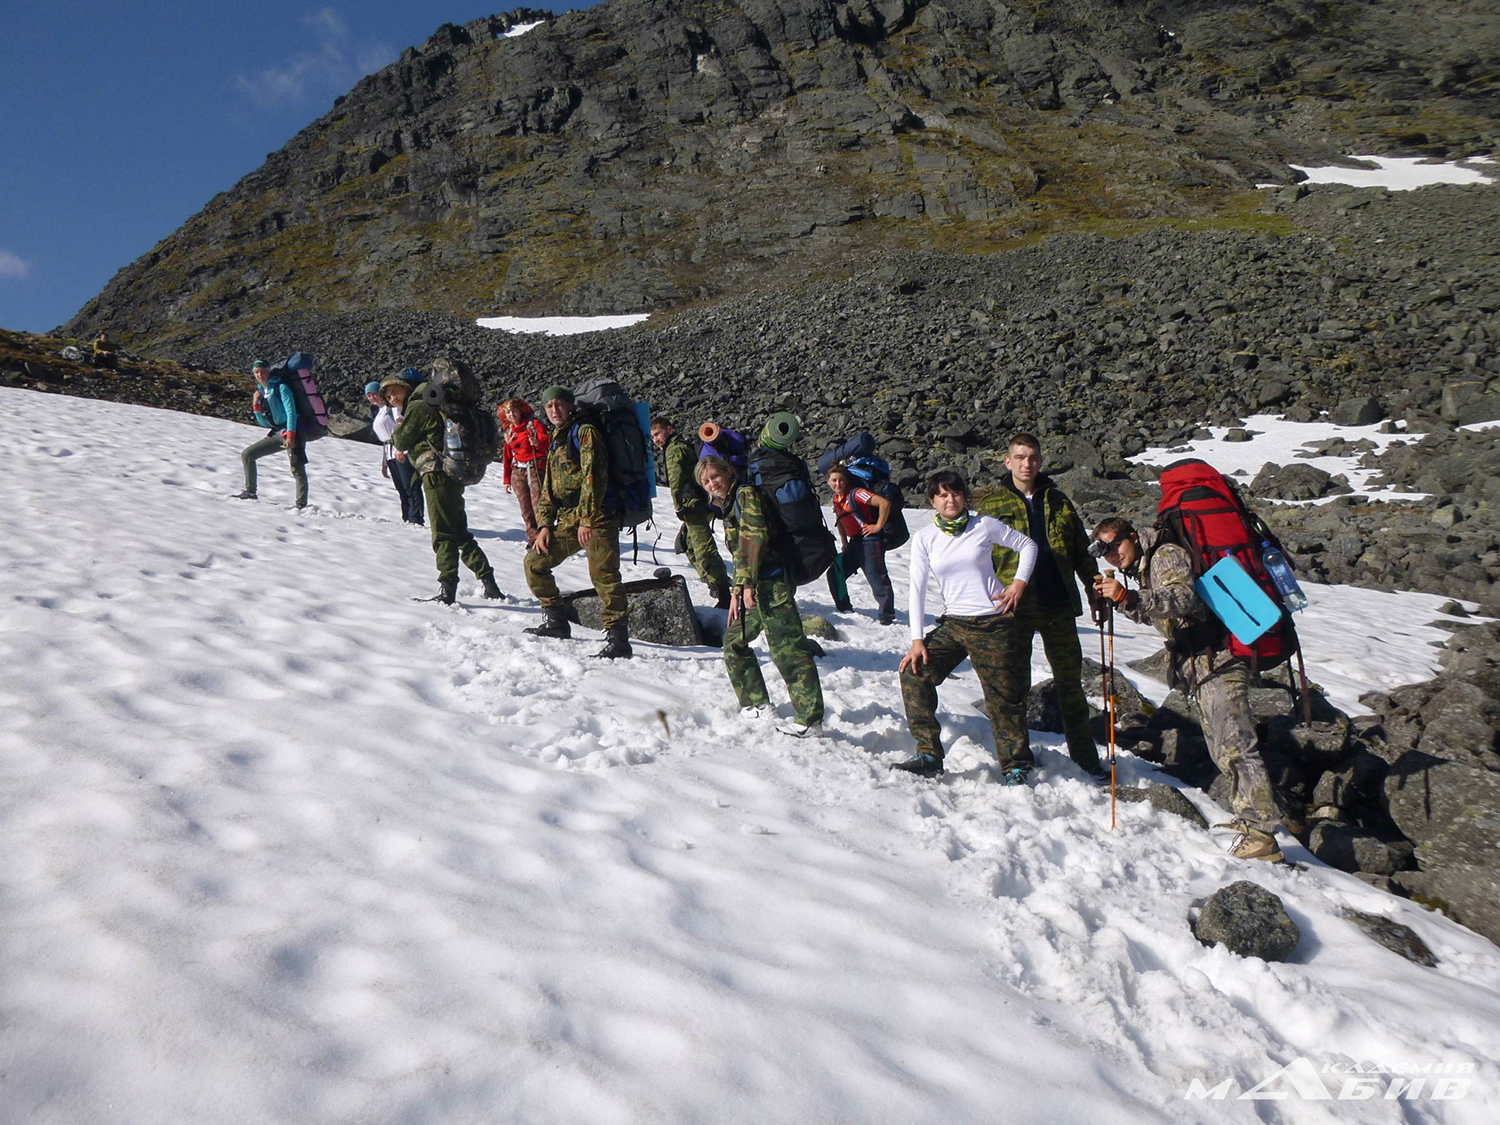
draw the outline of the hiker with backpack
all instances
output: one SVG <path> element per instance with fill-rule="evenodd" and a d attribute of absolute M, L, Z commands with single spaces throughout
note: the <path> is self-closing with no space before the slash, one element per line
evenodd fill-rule
<path fill-rule="evenodd" d="M 1018 432 L 1007 442 L 1006 472 L 995 489 L 985 491 L 977 501 L 975 510 L 1027 535 L 1038 547 L 1037 563 L 1014 617 L 1019 633 L 1021 667 L 1029 671 L 1033 638 L 1039 633 L 1053 674 L 1069 756 L 1094 782 L 1108 782 L 1089 726 L 1090 709 L 1082 683 L 1083 653 L 1075 622 L 1084 610 L 1075 576 L 1082 582 L 1091 603 L 1098 599 L 1092 587 L 1099 568 L 1089 550 L 1090 537 L 1072 502 L 1041 470 L 1042 458 L 1040 440 L 1032 433 Z M 994 550 L 997 580 L 1005 585 L 1014 574 L 1019 558 L 1013 550 Z"/>
<path fill-rule="evenodd" d="M 513 397 L 496 408 L 503 435 L 503 482 L 506 490 L 515 495 L 523 520 L 528 547 L 533 543 L 538 529 L 535 506 L 540 494 L 542 473 L 549 442 L 545 426 L 535 415 L 532 407 L 523 399 Z"/>
<path fill-rule="evenodd" d="M 568 610 L 552 571 L 581 550 L 586 554 L 591 582 L 600 600 L 607 645 L 595 655 L 603 659 L 632 658 L 628 624 L 629 605 L 622 581 L 619 537 L 621 506 L 610 490 L 609 453 L 601 425 L 576 413 L 574 389 L 555 384 L 543 392 L 544 411 L 552 426 L 536 511 L 538 529 L 524 563 L 528 587 L 544 609 L 545 622 L 523 631 L 539 637 L 564 639 L 572 636 Z"/>
<path fill-rule="evenodd" d="M 1025 713 L 1030 668 L 1021 658 L 1021 630 L 1013 615 L 1032 576 L 1038 548 L 1030 538 L 994 518 L 970 512 L 968 484 L 956 470 L 938 470 L 927 476 L 926 493 L 934 511 L 933 521 L 916 528 L 911 537 L 909 608 L 912 642 L 898 669 L 908 727 L 916 743 L 916 755 L 892 768 L 928 778 L 943 773 L 944 754 L 937 715 L 937 688 L 967 658 L 979 678 L 991 724 L 1003 785 L 1025 785 L 1034 766 Z M 945 610 L 932 631 L 924 633 L 928 578 L 936 579 Z M 1002 587 L 991 558 L 995 546 L 1018 553 L 1014 577 Z"/>
<path fill-rule="evenodd" d="M 404 414 L 391 439 L 395 450 L 404 454 L 421 480 L 439 580 L 439 593 L 428 600 L 450 605 L 456 600 L 459 560 L 481 581 L 483 597 L 498 600 L 505 596 L 496 583 L 493 568 L 468 527 L 464 493 L 465 485 L 455 474 L 455 453 L 461 440 L 444 414 L 438 386 L 446 374 L 473 377 L 460 362 L 444 358 L 434 362 L 431 375 L 415 388 L 403 376 L 391 375 L 380 382 L 387 404 Z M 487 411 L 477 414 L 487 419 Z"/>
<path fill-rule="evenodd" d="M 732 555 L 734 575 L 723 645 L 724 664 L 743 715 L 754 720 L 772 712 L 765 681 L 751 645 L 764 628 L 773 662 L 785 682 L 793 708 L 793 722 L 777 724 L 777 731 L 795 737 L 817 737 L 823 732 L 824 702 L 817 666 L 808 645 L 795 597 L 796 553 L 775 500 L 750 481 L 742 482 L 728 460 L 712 454 L 699 458 L 694 471 L 696 480 L 724 514 L 726 543 Z M 783 452 L 795 440 L 796 430 L 783 426 L 761 436 L 763 447 L 769 440 L 772 452 Z M 766 426 L 785 419 L 791 415 L 776 415 Z"/>
<path fill-rule="evenodd" d="M 689 442 L 678 434 L 670 420 L 660 417 L 651 420 L 651 441 L 661 453 L 674 510 L 682 525 L 687 553 L 699 576 L 715 598 L 716 608 L 729 609 L 730 586 L 727 570 L 714 542 L 709 496 L 697 483 L 694 476 L 698 455 Z"/>
<path fill-rule="evenodd" d="M 895 618 L 894 593 L 885 560 L 887 547 L 886 528 L 892 517 L 893 505 L 890 500 L 865 487 L 853 487 L 854 479 L 845 463 L 836 462 L 827 474 L 827 483 L 833 495 L 833 510 L 841 547 L 828 572 L 828 586 L 839 612 L 852 612 L 853 608 L 848 595 L 847 578 L 856 569 L 862 570 L 876 598 L 879 625 L 891 625 Z"/>
<path fill-rule="evenodd" d="M 376 410 L 371 422 L 372 430 L 382 445 L 382 473 L 391 480 L 398 494 L 403 521 L 420 525 L 424 523 L 424 504 L 421 484 L 406 455 L 391 444 L 392 437 L 404 416 L 403 411 L 387 403 L 378 380 L 366 384 L 365 390 L 367 399 Z M 416 372 L 408 368 L 401 377 L 409 383 Z"/>
<path fill-rule="evenodd" d="M 290 382 L 291 374 L 280 366 L 274 374 L 264 359 L 255 359 L 252 364 L 252 373 L 257 384 L 252 401 L 252 412 L 256 422 L 270 432 L 241 451 L 244 487 L 235 499 L 257 500 L 257 460 L 281 451 L 286 451 L 294 484 L 296 509 L 305 509 L 308 499 L 306 437 L 302 431 L 296 396 Z"/>
<path fill-rule="evenodd" d="M 1197 702 L 1210 755 L 1218 769 L 1229 778 L 1234 819 L 1229 826 L 1239 831 L 1230 848 L 1234 857 L 1275 863 L 1284 858 L 1273 833 L 1282 816 L 1258 741 L 1249 701 L 1252 673 L 1247 659 L 1229 653 L 1227 633 L 1195 589 L 1196 568 L 1190 548 L 1163 526 L 1137 530 L 1129 520 L 1116 516 L 1103 520 L 1094 529 L 1095 546 L 1102 558 L 1138 583 L 1138 589 L 1128 590 L 1109 568 L 1094 581 L 1097 592 L 1134 621 L 1152 625 L 1164 636 L 1170 657 L 1172 686 L 1182 686 Z"/>

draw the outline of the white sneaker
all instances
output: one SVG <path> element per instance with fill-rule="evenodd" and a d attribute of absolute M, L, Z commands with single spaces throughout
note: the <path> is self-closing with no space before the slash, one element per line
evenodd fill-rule
<path fill-rule="evenodd" d="M 742 719 L 748 721 L 758 721 L 772 716 L 775 711 L 768 705 L 757 705 L 740 708 L 739 714 Z"/>
<path fill-rule="evenodd" d="M 822 721 L 809 724 L 805 724 L 798 722 L 777 723 L 776 729 L 779 733 L 796 738 L 823 738 L 826 734 Z"/>

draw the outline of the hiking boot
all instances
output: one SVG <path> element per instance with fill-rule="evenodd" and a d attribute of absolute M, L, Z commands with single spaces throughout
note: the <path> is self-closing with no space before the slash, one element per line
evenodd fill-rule
<path fill-rule="evenodd" d="M 563 610 L 559 607 L 546 607 L 545 612 L 545 621 L 540 625 L 524 629 L 523 632 L 539 637 L 557 639 L 566 639 L 571 637 L 571 626 Z"/>
<path fill-rule="evenodd" d="M 836 602 L 835 607 L 835 611 L 843 613 L 850 613 L 855 612 L 851 602 L 846 600 L 841 602 Z"/>
<path fill-rule="evenodd" d="M 714 608 L 727 610 L 730 606 L 731 594 L 731 589 L 728 583 L 724 583 L 711 587 L 711 592 L 716 599 Z"/>
<path fill-rule="evenodd" d="M 891 769 L 913 774 L 920 777 L 934 777 L 943 773 L 943 759 L 930 753 L 922 753 L 910 759 L 893 765 Z"/>
<path fill-rule="evenodd" d="M 1015 765 L 1003 771 L 1001 778 L 1001 784 L 1007 787 L 1026 786 L 1033 767 L 1029 765 Z"/>
<path fill-rule="evenodd" d="M 595 654 L 595 658 L 612 659 L 629 659 L 633 657 L 633 650 L 629 640 L 628 629 L 625 625 L 613 625 L 606 632 L 606 646 Z"/>
<path fill-rule="evenodd" d="M 1087 778 L 1093 783 L 1102 787 L 1106 787 L 1110 785 L 1111 781 L 1111 774 L 1109 768 L 1101 764 L 1093 769 L 1084 771 Z"/>
<path fill-rule="evenodd" d="M 435 602 L 447 605 L 454 605 L 458 583 L 458 579 L 439 579 L 439 592 L 434 596 L 427 598 L 416 598 L 412 600 L 422 602 Z"/>
<path fill-rule="evenodd" d="M 796 738 L 822 738 L 825 733 L 822 720 L 811 723 L 803 723 L 799 721 L 795 721 L 788 723 L 778 723 L 775 728 L 779 733 Z"/>
<path fill-rule="evenodd" d="M 482 587 L 482 596 L 487 599 L 496 600 L 506 597 L 498 586 L 493 573 L 484 575 L 481 579 Z"/>
<path fill-rule="evenodd" d="M 247 489 L 233 496 L 233 498 L 243 500 L 254 500 L 258 499 L 256 491 Z"/>
<path fill-rule="evenodd" d="M 1247 828 L 1235 838 L 1230 848 L 1230 854 L 1239 859 L 1259 860 L 1270 863 L 1280 863 L 1285 859 L 1274 836 L 1270 833 L 1255 828 Z"/>

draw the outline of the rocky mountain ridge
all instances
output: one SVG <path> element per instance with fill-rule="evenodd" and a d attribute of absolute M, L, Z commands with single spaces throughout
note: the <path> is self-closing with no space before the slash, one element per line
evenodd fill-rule
<path fill-rule="evenodd" d="M 1466 155 L 1496 147 L 1500 98 L 1500 30 L 1467 0 L 1431 0 L 1418 11 L 1393 0 L 1161 2 L 1157 0 L 738 0 L 612 0 L 510 38 L 506 31 L 547 14 L 524 9 L 440 31 L 374 76 L 115 279 L 66 326 L 75 335 L 106 324 L 136 349 L 198 349 L 284 311 L 417 308 L 471 316 L 516 308 L 588 312 L 662 308 L 813 276 L 838 276 L 894 249 L 986 253 L 1053 230 L 1086 229 L 1104 221 L 1216 217 L 1258 182 L 1290 182 L 1287 160 L 1324 161 L 1363 149 Z"/>

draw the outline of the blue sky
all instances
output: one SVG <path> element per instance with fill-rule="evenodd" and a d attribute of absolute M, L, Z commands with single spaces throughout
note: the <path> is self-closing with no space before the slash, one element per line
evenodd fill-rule
<path fill-rule="evenodd" d="M 443 23 L 460 23 L 508 9 L 480 0 L 363 0 L 359 4 L 261 0 L 254 4 L 152 0 L 6 0 L 0 8 L 0 328 L 46 331 L 67 320 L 115 274 L 253 169 L 365 75 L 395 60 L 402 49 L 422 42 Z M 529 7 L 562 11 L 590 5 L 532 2 Z"/>

